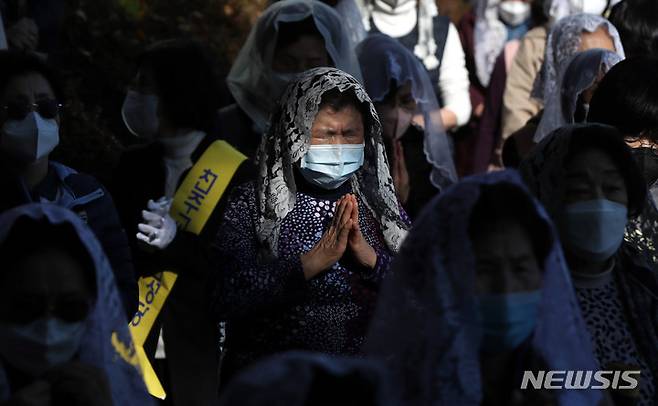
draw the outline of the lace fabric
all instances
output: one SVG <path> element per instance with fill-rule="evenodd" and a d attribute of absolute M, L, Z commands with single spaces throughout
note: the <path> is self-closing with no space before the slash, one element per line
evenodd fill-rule
<path fill-rule="evenodd" d="M 540 144 L 535 148 L 533 152 L 520 166 L 520 170 L 528 186 L 551 214 L 558 213 L 564 194 L 560 180 L 565 178 L 565 166 L 570 149 L 571 141 L 571 133 L 580 125 L 572 125 L 560 128 L 548 134 Z M 656 232 L 658 225 L 658 211 L 652 197 L 648 195 L 647 200 L 640 215 L 630 219 L 626 229 L 624 240 L 643 256 L 637 259 L 647 264 L 652 264 L 655 270 L 658 263 L 658 256 L 656 240 Z"/>
<path fill-rule="evenodd" d="M 472 209 L 478 200 L 482 186 L 505 182 L 516 186 L 533 202 L 538 216 L 549 225 L 553 239 L 553 245 L 543 264 L 542 296 L 537 324 L 530 345 L 532 353 L 542 361 L 548 370 L 593 370 L 597 367 L 589 337 L 582 317 L 556 233 L 548 216 L 539 203 L 533 199 L 516 172 L 503 171 L 467 178 L 450 188 L 431 202 L 418 219 L 393 264 L 392 273 L 383 286 L 366 348 L 370 355 L 384 360 L 396 381 L 396 395 L 404 405 L 480 405 L 483 398 L 479 355 L 480 327 L 472 321 L 477 319 L 475 284 L 475 258 L 469 241 L 468 226 Z M 601 392 L 594 390 L 559 390 L 554 393 L 561 405 L 596 404 L 603 398 Z"/>
<path fill-rule="evenodd" d="M 494 67 L 497 59 L 504 48 L 508 35 L 508 31 L 505 25 L 498 17 L 498 8 L 501 0 L 478 0 L 476 6 L 476 20 L 474 34 L 474 54 L 477 76 L 483 86 L 488 87 Z"/>
<path fill-rule="evenodd" d="M 531 96 L 542 101 L 550 100 L 554 97 L 550 94 L 557 91 L 559 75 L 570 60 L 579 50 L 581 43 L 581 36 L 583 32 L 592 33 L 602 26 L 606 28 L 613 41 L 616 53 L 623 59 L 625 55 L 621 40 L 617 30 L 609 21 L 602 17 L 590 14 L 575 14 L 563 18 L 556 22 L 549 33 L 546 45 L 544 61 L 540 71 L 535 80 Z"/>
<path fill-rule="evenodd" d="M 402 219 L 387 161 L 381 134 L 381 126 L 375 108 L 365 90 L 355 78 L 335 68 L 316 68 L 301 74 L 296 81 L 290 84 L 282 96 L 279 107 L 272 118 L 272 125 L 261 144 L 258 155 L 259 171 L 256 194 L 258 210 L 257 233 L 267 259 L 277 252 L 281 221 L 294 209 L 297 189 L 294 174 L 294 168 L 307 151 L 311 141 L 311 129 L 323 95 L 330 90 L 337 89 L 341 92 L 353 91 L 359 102 L 367 106 L 368 116 L 363 118 L 366 124 L 364 162 L 362 166 L 351 179 L 352 189 L 368 207 L 379 224 L 388 247 L 396 253 L 406 233 L 407 227 Z"/>
<path fill-rule="evenodd" d="M 272 64 L 277 38 L 279 24 L 297 22 L 312 17 L 317 28 L 324 40 L 326 49 L 335 67 L 349 73 L 360 81 L 361 75 L 354 51 L 354 46 L 339 14 L 329 6 L 319 1 L 307 0 L 285 0 L 273 4 L 265 10 L 252 29 L 228 75 L 227 82 L 230 91 L 240 108 L 251 118 L 259 132 L 266 131 L 269 116 L 276 106 L 276 95 Z"/>
<path fill-rule="evenodd" d="M 383 34 L 372 34 L 357 47 L 357 55 L 361 64 L 361 68 L 368 94 L 374 102 L 382 102 L 389 92 L 391 81 L 395 81 L 399 86 L 407 82 L 411 83 L 412 95 L 417 105 L 417 114 L 423 115 L 424 127 L 424 150 L 426 158 L 433 168 L 430 178 L 432 184 L 441 190 L 458 181 L 456 171 L 450 150 L 449 142 L 440 115 L 440 108 L 429 77 L 423 64 L 408 50 L 397 41 Z"/>
<path fill-rule="evenodd" d="M 551 91 L 545 104 L 543 115 L 534 137 L 534 141 L 538 143 L 546 137 L 552 131 L 565 125 L 575 123 L 574 116 L 580 96 L 583 92 L 595 84 L 601 74 L 606 74 L 612 67 L 624 59 L 616 53 L 602 49 L 590 49 L 575 55 L 566 66 L 564 70 L 560 75 L 555 91 Z"/>

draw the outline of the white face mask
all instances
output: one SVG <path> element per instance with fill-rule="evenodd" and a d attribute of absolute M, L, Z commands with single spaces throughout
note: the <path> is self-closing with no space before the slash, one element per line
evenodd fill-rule
<path fill-rule="evenodd" d="M 159 119 L 157 114 L 158 104 L 158 98 L 154 95 L 140 93 L 135 91 L 129 90 L 126 95 L 121 112 L 124 123 L 129 131 L 134 135 L 138 137 L 148 138 L 152 138 L 156 135 L 159 128 Z"/>
<path fill-rule="evenodd" d="M 326 189 L 336 189 L 349 179 L 362 166 L 364 158 L 364 150 L 365 144 L 322 144 L 320 145 L 310 145 L 308 150 L 301 160 L 300 165 L 300 171 L 304 178 L 309 182 Z"/>
<path fill-rule="evenodd" d="M 571 5 L 574 10 L 586 13 L 598 15 L 602 15 L 607 8 L 608 4 L 607 0 L 570 0 Z"/>
<path fill-rule="evenodd" d="M 506 24 L 513 27 L 522 24 L 530 17 L 531 9 L 529 3 L 518 0 L 511 1 L 506 1 L 499 4 L 498 14 L 500 19 Z"/>
<path fill-rule="evenodd" d="M 59 143 L 59 127 L 55 119 L 45 119 L 36 112 L 32 111 L 22 120 L 10 120 L 6 121 L 2 128 L 2 135 L 0 139 L 0 149 L 11 156 L 30 163 L 34 162 L 50 154 Z"/>

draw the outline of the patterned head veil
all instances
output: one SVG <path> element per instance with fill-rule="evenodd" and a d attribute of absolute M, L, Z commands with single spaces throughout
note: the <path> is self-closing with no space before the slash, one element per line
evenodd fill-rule
<path fill-rule="evenodd" d="M 271 126 L 261 144 L 259 152 L 259 178 L 257 184 L 258 219 L 256 227 L 259 239 L 270 255 L 277 252 L 279 231 L 282 220 L 295 206 L 297 188 L 294 177 L 294 167 L 307 152 L 311 139 L 311 129 L 324 94 L 335 89 L 341 92 L 352 91 L 359 103 L 365 105 L 365 153 L 363 165 L 351 179 L 352 188 L 366 204 L 379 224 L 385 240 L 391 250 L 396 252 L 406 233 L 406 227 L 400 216 L 400 211 L 388 165 L 381 133 L 381 126 L 375 108 L 366 92 L 356 79 L 349 74 L 333 68 L 316 68 L 303 73 L 286 90 L 272 119 Z"/>
<path fill-rule="evenodd" d="M 555 23 L 548 36 L 546 45 L 544 61 L 540 71 L 535 80 L 531 96 L 542 101 L 550 100 L 552 92 L 558 91 L 558 77 L 572 57 L 578 52 L 581 45 L 581 36 L 583 32 L 594 32 L 601 27 L 605 28 L 613 40 L 616 52 L 621 58 L 625 57 L 620 37 L 616 28 L 604 18 L 596 15 L 588 14 L 578 14 L 565 17 Z"/>
<path fill-rule="evenodd" d="M 583 92 L 596 83 L 600 75 L 606 74 L 612 67 L 623 59 L 618 54 L 608 50 L 600 49 L 591 49 L 575 55 L 567 65 L 561 74 L 558 83 L 558 88 L 550 94 L 551 99 L 547 100 L 541 120 L 534 137 L 534 141 L 538 143 L 554 130 L 568 124 L 573 124 L 579 98 Z"/>

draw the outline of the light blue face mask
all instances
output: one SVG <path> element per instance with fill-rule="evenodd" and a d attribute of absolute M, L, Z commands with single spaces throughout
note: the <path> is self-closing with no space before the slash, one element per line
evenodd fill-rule
<path fill-rule="evenodd" d="M 70 361 L 78 351 L 85 329 L 85 322 L 68 323 L 57 318 L 42 318 L 25 325 L 18 324 L 0 323 L 0 356 L 14 367 L 32 376 L 39 376 L 56 366 Z"/>
<path fill-rule="evenodd" d="M 481 350 L 486 353 L 495 353 L 513 350 L 519 347 L 533 332 L 536 324 L 541 296 L 541 291 L 536 291 L 489 295 L 483 295 L 479 297 L 479 307 L 483 334 L 482 339 Z"/>
<path fill-rule="evenodd" d="M 585 259 L 597 261 L 604 261 L 615 255 L 623 240 L 625 228 L 628 220 L 627 206 L 605 199 L 597 199 L 574 203 L 566 206 L 560 220 L 561 240 L 573 253 Z"/>
<path fill-rule="evenodd" d="M 300 162 L 300 171 L 303 177 L 309 182 L 326 189 L 335 189 L 339 187 L 353 175 L 363 164 L 365 144 L 324 144 L 320 145 L 311 145 L 306 153 L 302 158 Z"/>

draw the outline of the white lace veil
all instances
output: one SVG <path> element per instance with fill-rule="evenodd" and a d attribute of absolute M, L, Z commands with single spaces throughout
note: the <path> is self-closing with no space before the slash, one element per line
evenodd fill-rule
<path fill-rule="evenodd" d="M 264 132 L 267 127 L 269 117 L 276 103 L 273 82 L 273 73 L 271 66 L 277 40 L 279 24 L 297 22 L 312 17 L 317 28 L 324 40 L 327 51 L 335 67 L 349 73 L 361 81 L 361 76 L 353 45 L 341 19 L 337 12 L 329 6 L 319 1 L 309 0 L 285 0 L 273 4 L 266 9 L 252 29 L 228 75 L 227 82 L 230 91 L 239 106 L 253 121 L 257 130 Z"/>
<path fill-rule="evenodd" d="M 603 25 L 613 39 L 616 52 L 621 58 L 625 57 L 623 47 L 617 29 L 609 21 L 602 17 L 590 14 L 575 14 L 564 18 L 556 22 L 549 33 L 546 45 L 544 61 L 540 71 L 535 80 L 531 96 L 542 101 L 550 100 L 554 97 L 550 93 L 558 91 L 558 74 L 564 69 L 564 65 L 577 53 L 581 44 L 581 33 L 586 32 L 593 32 Z"/>
<path fill-rule="evenodd" d="M 496 60 L 504 48 L 508 35 L 508 31 L 505 25 L 498 17 L 498 8 L 501 0 L 478 0 L 475 6 L 476 16 L 476 20 L 474 34 L 474 54 L 477 76 L 483 86 L 488 87 L 491 76 Z"/>
<path fill-rule="evenodd" d="M 580 94 L 593 85 L 600 74 L 606 74 L 612 67 L 624 58 L 609 50 L 599 49 L 591 49 L 578 53 L 573 57 L 560 76 L 556 91 L 550 93 L 550 98 L 546 102 L 543 115 L 534 137 L 534 141 L 538 143 L 554 130 L 569 124 L 575 124 L 574 118 Z"/>

